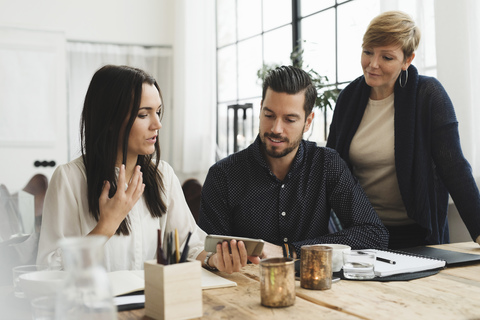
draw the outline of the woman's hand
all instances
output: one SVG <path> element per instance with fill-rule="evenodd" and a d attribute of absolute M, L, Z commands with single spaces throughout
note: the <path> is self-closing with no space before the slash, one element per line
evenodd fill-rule
<path fill-rule="evenodd" d="M 111 199 L 108 196 L 111 185 L 106 180 L 99 199 L 100 216 L 96 227 L 89 234 L 100 234 L 110 237 L 114 235 L 119 226 L 140 198 L 144 191 L 145 186 L 143 182 L 142 172 L 140 170 L 140 166 L 136 166 L 130 182 L 125 190 L 126 181 L 125 171 L 125 167 L 123 164 L 120 168 L 118 179 L 116 194 Z"/>
<path fill-rule="evenodd" d="M 250 260 L 252 263 L 257 264 L 260 262 L 260 258 L 255 256 L 247 256 L 247 253 L 245 245 L 243 241 L 231 240 L 229 249 L 229 244 L 226 240 L 222 244 L 218 243 L 216 248 L 217 252 L 209 259 L 214 263 L 210 262 L 209 264 L 213 265 L 219 270 L 230 274 L 234 272 L 238 272 L 247 264 L 247 260 Z"/>

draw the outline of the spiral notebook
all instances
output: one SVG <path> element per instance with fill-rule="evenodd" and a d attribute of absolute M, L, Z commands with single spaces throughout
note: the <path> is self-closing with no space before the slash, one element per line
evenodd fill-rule
<path fill-rule="evenodd" d="M 405 252 L 389 250 L 367 250 L 376 252 L 377 259 L 374 268 L 375 275 L 378 277 L 384 277 L 398 274 L 418 272 L 423 271 L 444 268 L 446 264 L 445 260 L 438 259 L 421 255 L 411 254 Z M 389 263 L 384 261 L 387 260 L 396 263 Z"/>

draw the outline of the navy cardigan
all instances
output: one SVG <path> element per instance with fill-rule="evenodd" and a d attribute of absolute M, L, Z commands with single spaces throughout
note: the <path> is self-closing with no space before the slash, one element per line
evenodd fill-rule
<path fill-rule="evenodd" d="M 449 243 L 447 213 L 449 192 L 474 242 L 480 232 L 480 195 L 471 171 L 471 167 L 463 155 L 460 144 L 457 121 L 452 103 L 444 88 L 437 79 L 419 75 L 417 70 L 412 64 L 408 70 L 408 81 L 405 87 L 401 89 L 397 80 L 394 90 L 395 165 L 400 192 L 408 215 L 420 225 L 428 230 L 426 241 L 433 244 Z M 349 156 L 350 144 L 363 116 L 370 94 L 371 87 L 367 85 L 363 75 L 348 85 L 340 94 L 336 105 L 326 147 L 335 148 L 351 168 Z"/>

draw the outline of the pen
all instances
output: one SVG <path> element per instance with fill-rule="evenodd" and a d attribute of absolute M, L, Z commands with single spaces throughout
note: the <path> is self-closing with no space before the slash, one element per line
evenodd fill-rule
<path fill-rule="evenodd" d="M 386 258 L 376 257 L 376 260 L 387 263 L 392 264 L 396 264 L 396 261 L 387 259 Z M 366 254 L 365 252 L 359 251 L 357 252 L 361 254 Z"/>
<path fill-rule="evenodd" d="M 162 259 L 160 251 L 161 245 L 161 231 L 159 228 L 157 231 L 157 264 L 161 264 L 162 263 Z"/>
<path fill-rule="evenodd" d="M 190 231 L 187 236 L 187 238 L 184 247 L 183 251 L 180 258 L 180 262 L 185 262 L 187 260 L 189 248 L 188 244 L 192 233 Z"/>
<path fill-rule="evenodd" d="M 173 262 L 171 258 L 172 252 L 172 247 L 171 249 L 172 244 L 171 233 L 168 233 L 166 240 L 167 240 L 167 251 L 166 255 L 167 263 L 168 264 L 174 263 Z"/>
<path fill-rule="evenodd" d="M 396 264 L 396 261 L 383 258 L 379 257 L 376 257 L 376 260 L 387 263 L 392 264 Z"/>
<path fill-rule="evenodd" d="M 178 231 L 175 227 L 175 257 L 176 263 L 179 263 L 180 259 L 179 244 Z"/>
<path fill-rule="evenodd" d="M 165 257 L 164 252 L 162 248 L 161 235 L 161 231 L 162 230 L 158 229 L 157 234 L 157 263 L 160 264 L 167 265 L 168 263 L 168 262 Z"/>

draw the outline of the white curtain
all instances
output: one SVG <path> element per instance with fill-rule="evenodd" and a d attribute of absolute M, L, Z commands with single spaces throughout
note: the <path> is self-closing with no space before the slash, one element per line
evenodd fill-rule
<path fill-rule="evenodd" d="M 172 49 L 168 47 L 144 47 L 140 46 L 75 42 L 68 42 L 67 47 L 67 71 L 68 93 L 68 123 L 69 145 L 69 161 L 80 155 L 80 118 L 85 95 L 92 76 L 98 69 L 107 64 L 126 65 L 142 69 L 154 76 L 161 88 L 164 101 L 165 111 L 159 136 L 162 153 L 162 159 L 170 162 L 169 155 L 171 155 L 172 119 Z"/>

